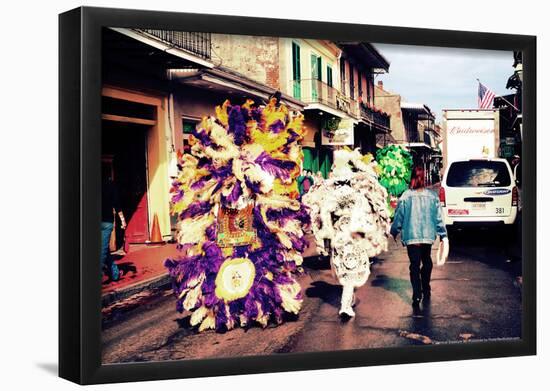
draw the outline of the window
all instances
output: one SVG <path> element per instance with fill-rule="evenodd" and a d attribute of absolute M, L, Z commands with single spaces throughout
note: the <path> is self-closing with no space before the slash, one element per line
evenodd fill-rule
<path fill-rule="evenodd" d="M 321 57 L 316 55 L 317 54 L 311 54 L 311 79 L 321 81 L 322 79 L 322 61 Z"/>
<path fill-rule="evenodd" d="M 301 86 L 300 82 L 301 76 L 301 69 L 300 50 L 300 46 L 296 43 L 292 41 L 292 56 L 293 78 L 292 82 L 293 84 L 293 94 L 294 98 L 301 99 Z"/>
<path fill-rule="evenodd" d="M 312 100 L 316 102 L 319 98 L 320 88 L 320 83 L 319 83 L 322 79 L 322 61 L 321 57 L 315 54 L 311 54 L 311 68 Z"/>
<path fill-rule="evenodd" d="M 185 118 L 183 119 L 182 120 L 182 130 L 184 135 L 189 135 L 190 134 L 195 130 L 198 122 L 191 119 L 187 119 Z M 183 153 L 190 153 L 190 147 L 189 140 L 184 136 L 183 141 L 183 145 L 180 146 L 183 148 Z"/>
<path fill-rule="evenodd" d="M 191 134 L 195 128 L 197 124 L 197 122 L 195 121 L 184 119 L 183 120 L 183 133 L 186 134 Z"/>
<path fill-rule="evenodd" d="M 327 84 L 330 88 L 331 87 L 333 86 L 333 82 L 332 67 L 329 65 L 328 64 L 326 68 L 327 78 Z"/>
<path fill-rule="evenodd" d="M 355 82 L 354 77 L 354 70 L 351 64 L 350 63 L 349 69 L 350 75 L 349 79 L 350 91 L 350 96 L 353 100 L 355 97 L 355 85 L 354 87 Z"/>
<path fill-rule="evenodd" d="M 446 181 L 447 186 L 452 187 L 484 187 L 507 186 L 511 185 L 511 178 L 507 166 L 504 162 L 500 161 L 471 160 L 465 161 L 453 162 L 450 166 Z"/>
<path fill-rule="evenodd" d="M 373 80 L 372 73 L 368 74 L 366 80 L 367 97 L 367 101 L 369 104 L 372 103 L 373 99 Z"/>
<path fill-rule="evenodd" d="M 346 94 L 345 91 L 346 90 L 345 86 L 346 81 L 345 68 L 345 62 L 342 58 L 340 61 L 340 79 L 341 91 L 344 95 Z"/>
<path fill-rule="evenodd" d="M 362 80 L 362 76 L 360 71 L 358 69 L 358 100 L 361 101 L 362 101 L 363 95 Z"/>

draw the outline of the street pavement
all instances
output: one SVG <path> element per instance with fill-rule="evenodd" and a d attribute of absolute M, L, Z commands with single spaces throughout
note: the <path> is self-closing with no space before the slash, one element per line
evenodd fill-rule
<path fill-rule="evenodd" d="M 442 267 L 434 266 L 432 277 L 432 299 L 430 305 L 422 305 L 419 310 L 411 307 L 411 290 L 408 273 L 409 263 L 404 246 L 392 240 L 389 251 L 375 258 L 367 285 L 357 290 L 356 317 L 347 322 L 341 321 L 338 316 L 341 289 L 332 275 L 327 258 L 311 257 L 305 261 L 305 274 L 299 279 L 305 293 L 302 312 L 282 325 L 265 328 L 236 329 L 225 333 L 210 331 L 199 334 L 189 327 L 189 313 L 180 314 L 175 311 L 175 299 L 169 290 L 145 291 L 103 309 L 103 362 L 108 363 L 226 357 L 294 352 L 305 352 L 415 345 L 422 344 L 460 343 L 497 338 L 521 338 L 521 261 L 509 262 L 510 241 L 497 231 L 476 230 L 450 236 L 451 253 L 448 262 Z"/>

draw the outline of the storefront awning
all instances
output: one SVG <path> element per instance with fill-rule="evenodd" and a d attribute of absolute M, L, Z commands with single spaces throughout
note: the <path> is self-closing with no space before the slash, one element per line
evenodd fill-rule
<path fill-rule="evenodd" d="M 276 91 L 275 89 L 258 83 L 234 72 L 223 69 L 217 68 L 215 69 L 202 69 L 188 76 L 183 75 L 177 79 L 183 84 L 219 92 L 229 97 L 234 96 L 238 96 L 244 98 L 259 98 L 267 103 L 269 99 Z M 287 105 L 292 110 L 300 111 L 304 109 L 305 104 L 300 101 L 285 94 L 281 94 L 281 101 Z"/>
<path fill-rule="evenodd" d="M 415 149 L 420 149 L 433 150 L 433 149 L 430 145 L 420 142 L 413 142 L 409 143 L 405 143 L 404 146 L 408 148 Z"/>
<path fill-rule="evenodd" d="M 313 110 L 325 113 L 332 115 L 341 119 L 349 120 L 356 124 L 360 121 L 359 120 L 350 116 L 346 113 L 342 111 L 333 108 L 329 106 L 322 103 L 311 103 L 304 107 L 304 110 Z"/>

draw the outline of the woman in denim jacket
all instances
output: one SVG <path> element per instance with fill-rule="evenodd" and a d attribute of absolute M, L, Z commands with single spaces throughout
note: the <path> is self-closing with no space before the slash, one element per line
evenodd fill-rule
<path fill-rule="evenodd" d="M 433 265 L 431 257 L 431 247 L 438 235 L 442 239 L 448 236 L 442 217 L 440 202 L 436 193 L 425 188 L 425 170 L 421 167 L 414 167 L 410 187 L 399 199 L 390 233 L 395 238 L 400 232 L 402 243 L 406 245 L 410 263 L 410 278 L 413 291 L 412 303 L 415 307 L 419 305 L 420 301 L 428 302 L 431 297 L 430 279 Z"/>

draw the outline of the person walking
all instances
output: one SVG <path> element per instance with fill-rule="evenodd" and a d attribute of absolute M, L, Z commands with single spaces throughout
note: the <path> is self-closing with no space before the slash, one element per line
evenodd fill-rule
<path fill-rule="evenodd" d="M 101 252 L 101 263 L 103 267 L 107 272 L 112 281 L 117 281 L 120 277 L 120 271 L 113 258 L 110 251 L 109 245 L 111 233 L 114 228 L 115 212 L 119 216 L 121 223 L 121 228 L 125 230 L 126 226 L 124 215 L 120 206 L 117 189 L 114 183 L 107 175 L 103 175 L 102 186 L 102 209 L 101 232 L 102 243 Z"/>
<path fill-rule="evenodd" d="M 430 282 L 433 265 L 431 257 L 431 247 L 438 235 L 442 239 L 448 236 L 442 217 L 442 213 L 439 199 L 435 192 L 425 188 L 425 170 L 421 167 L 414 167 L 410 187 L 402 194 L 398 202 L 390 232 L 395 239 L 400 232 L 402 244 L 407 247 L 407 251 L 410 262 L 410 279 L 413 291 L 412 306 L 418 307 L 421 300 L 428 304 L 431 298 L 431 289 Z"/>

